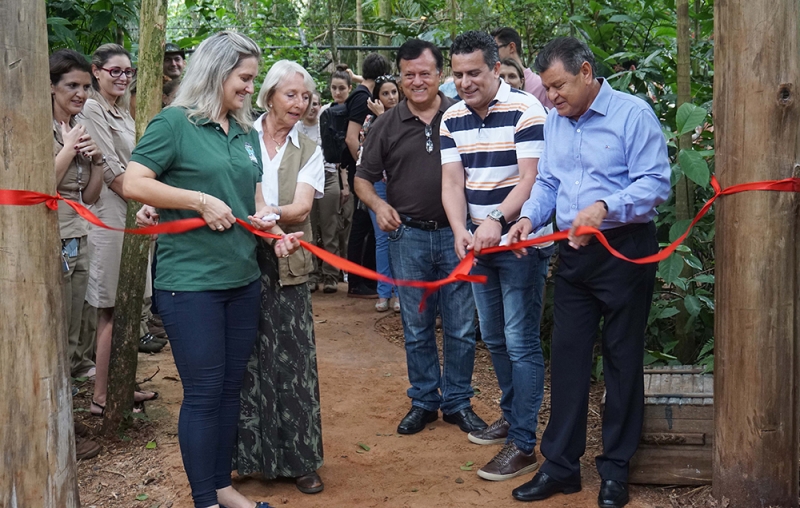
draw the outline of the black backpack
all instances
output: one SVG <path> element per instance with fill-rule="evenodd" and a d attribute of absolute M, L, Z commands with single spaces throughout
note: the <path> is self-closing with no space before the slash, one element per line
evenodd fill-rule
<path fill-rule="evenodd" d="M 348 109 L 346 103 L 334 104 L 327 108 L 322 114 L 320 118 L 320 132 L 323 155 L 326 162 L 336 164 L 344 162 L 344 154 L 347 149 L 345 141 L 348 127 L 349 119 Z"/>

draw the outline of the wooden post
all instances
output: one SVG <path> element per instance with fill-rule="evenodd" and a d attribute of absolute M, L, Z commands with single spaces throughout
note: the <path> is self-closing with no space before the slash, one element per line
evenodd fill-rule
<path fill-rule="evenodd" d="M 61 266 L 61 249 L 57 212 L 40 205 L 33 207 L 0 206 L 0 404 L 0 447 L 3 459 L 0 468 L 0 507 L 74 508 L 80 506 L 76 474 L 71 389 L 68 373 L 66 317 Z M 24 0 L 3 0 L 0 4 L 0 121 L 0 188 L 31 190 L 55 195 L 56 186 L 53 153 L 52 114 L 49 86 L 45 2 Z"/>
<path fill-rule="evenodd" d="M 108 435 L 115 434 L 132 406 L 138 356 L 138 340 L 140 336 L 140 325 L 150 240 L 147 236 L 126 234 L 123 243 L 122 256 L 114 317 L 112 348 L 110 362 L 106 418 L 102 430 Z M 140 29 L 136 115 L 136 130 L 137 140 L 141 137 L 149 121 L 161 110 L 162 98 L 162 83 L 167 5 L 167 0 L 142 0 L 140 15 Z M 136 228 L 135 216 L 141 205 L 132 200 L 128 202 L 126 228 Z"/>
<path fill-rule="evenodd" d="M 730 507 L 798 507 L 798 342 L 795 335 L 800 326 L 798 311 L 797 226 L 798 196 L 792 193 L 750 192 L 722 198 L 716 208 L 715 430 L 713 488 L 717 499 L 728 498 Z M 800 118 L 797 95 L 800 82 L 798 31 L 799 3 L 795 0 L 716 0 L 715 5 L 715 65 L 714 106 L 717 174 L 723 188 L 738 183 L 797 176 Z"/>

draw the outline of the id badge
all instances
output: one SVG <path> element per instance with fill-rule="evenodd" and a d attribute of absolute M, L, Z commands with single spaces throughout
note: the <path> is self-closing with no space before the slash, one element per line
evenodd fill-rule
<path fill-rule="evenodd" d="M 66 255 L 71 258 L 77 257 L 79 252 L 79 238 L 72 238 L 64 245 L 63 250 Z"/>

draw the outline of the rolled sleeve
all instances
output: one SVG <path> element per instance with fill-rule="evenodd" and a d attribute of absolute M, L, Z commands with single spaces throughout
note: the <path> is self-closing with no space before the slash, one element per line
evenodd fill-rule
<path fill-rule="evenodd" d="M 297 179 L 298 183 L 305 183 L 311 186 L 315 191 L 315 199 L 323 197 L 325 181 L 323 156 L 320 147 L 317 147 L 313 154 L 299 172 Z"/>
<path fill-rule="evenodd" d="M 655 207 L 667 200 L 670 192 L 670 169 L 667 151 L 660 125 L 653 112 L 648 109 L 640 112 L 636 119 L 626 126 L 625 136 L 628 149 L 626 156 L 629 170 L 630 185 L 601 199 L 608 205 L 608 213 L 606 219 L 621 223 L 639 222 L 639 218 L 649 215 Z"/>

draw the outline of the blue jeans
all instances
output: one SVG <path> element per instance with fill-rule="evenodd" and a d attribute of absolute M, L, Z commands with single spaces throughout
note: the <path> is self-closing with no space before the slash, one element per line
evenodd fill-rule
<path fill-rule="evenodd" d="M 376 248 L 376 271 L 382 275 L 392 278 L 389 259 L 388 233 L 380 229 L 377 224 L 376 215 L 371 209 L 369 212 L 375 234 Z M 377 286 L 377 293 L 380 298 L 391 298 L 393 290 L 397 293 L 396 288 L 386 282 L 378 281 Z M 381 199 L 386 200 L 386 183 L 383 181 L 374 182 L 374 187 L 376 192 Z"/>
<path fill-rule="evenodd" d="M 196 508 L 203 508 L 217 504 L 216 490 L 231 486 L 231 461 L 236 439 L 240 405 L 240 395 L 245 369 L 256 340 L 259 316 L 261 283 L 257 280 L 246 286 L 228 290 L 185 292 L 157 290 L 160 314 L 169 338 L 175 362 L 183 384 L 184 396 L 180 411 L 178 435 L 182 458 Z"/>
<path fill-rule="evenodd" d="M 500 404 L 504 416 L 510 425 L 507 442 L 514 441 L 519 449 L 527 453 L 531 452 L 535 447 L 538 414 L 543 397 L 544 363 L 540 340 L 540 321 L 542 313 L 544 285 L 550 259 L 554 246 L 542 249 L 528 248 L 528 255 L 519 259 L 511 252 L 504 252 L 477 257 L 477 263 L 470 274 L 487 276 L 487 284 L 473 284 L 473 291 L 478 312 L 482 338 L 490 352 L 494 368 L 502 394 Z"/>
<path fill-rule="evenodd" d="M 397 286 L 400 299 L 410 388 L 407 393 L 412 400 L 412 405 L 430 411 L 442 410 L 446 414 L 451 414 L 470 406 L 470 399 L 474 394 L 471 384 L 475 356 L 474 303 L 469 283 L 459 283 L 445 285 L 429 297 L 425 310 L 419 313 L 418 306 L 424 293 L 423 289 L 404 286 Z M 425 231 L 403 225 L 388 234 L 391 269 L 396 278 L 429 281 L 445 278 L 457 265 L 459 261 L 454 250 L 454 239 L 451 228 L 444 228 L 434 231 Z M 441 370 L 435 334 L 435 321 L 437 310 L 441 313 L 443 325 L 443 366 Z"/>

